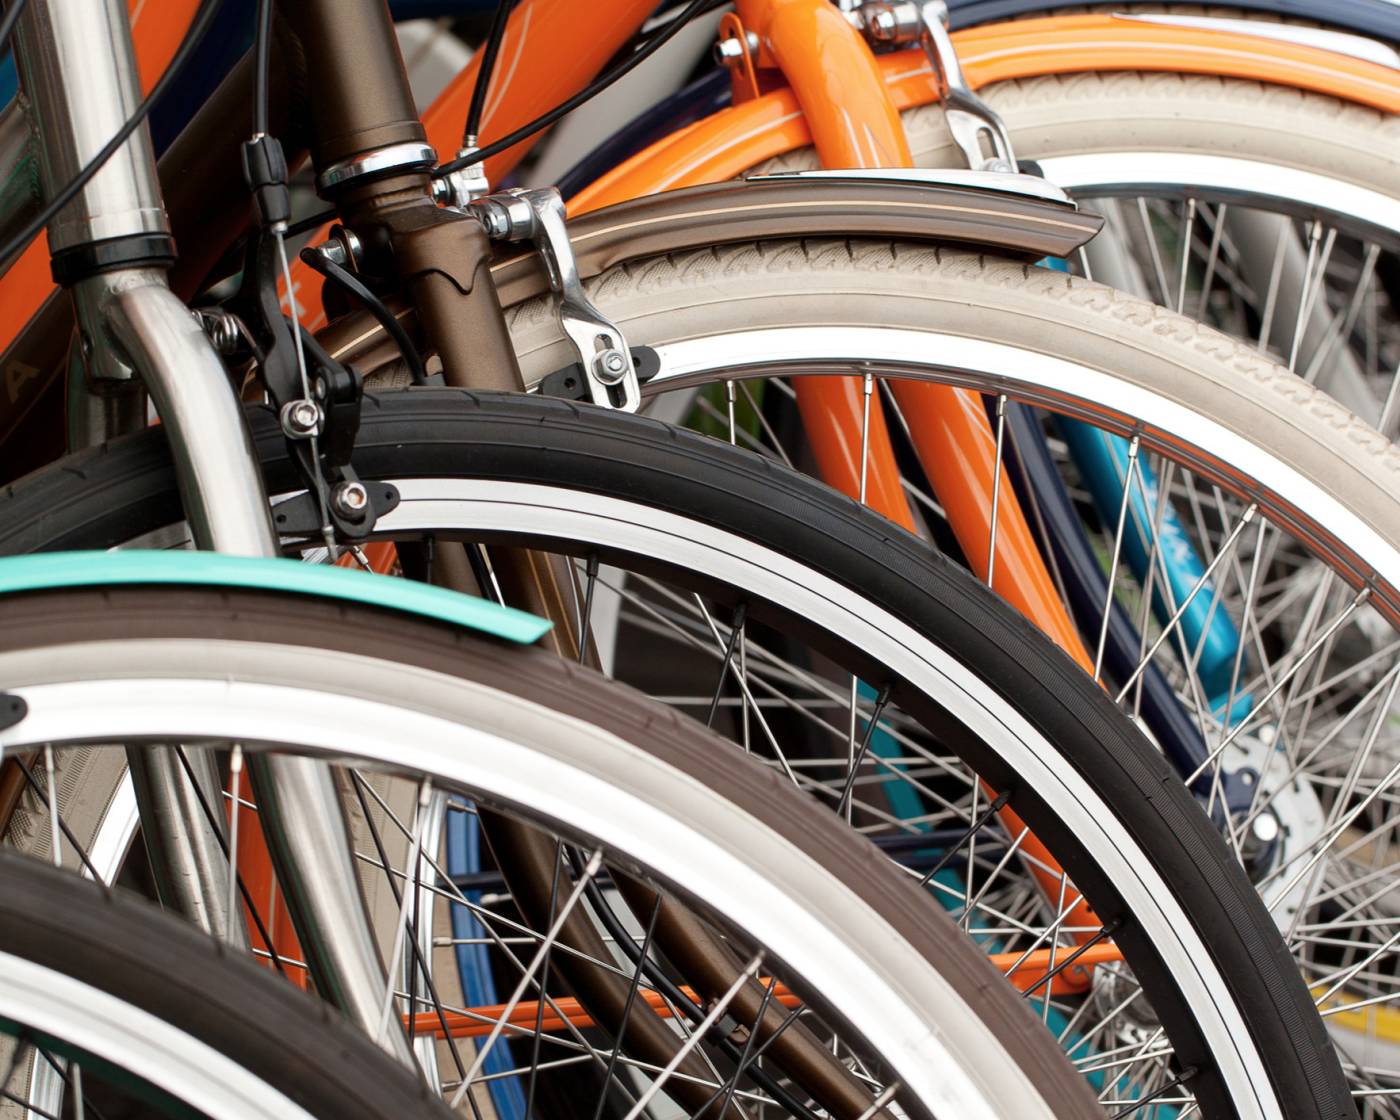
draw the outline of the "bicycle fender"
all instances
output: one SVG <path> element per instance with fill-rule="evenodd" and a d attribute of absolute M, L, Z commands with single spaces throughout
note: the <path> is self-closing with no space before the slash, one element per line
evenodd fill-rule
<path fill-rule="evenodd" d="M 123 550 L 50 553 L 0 558 L 0 595 L 91 587 L 138 585 L 249 589 L 316 597 L 339 602 L 370 606 L 448 623 L 522 645 L 534 642 L 550 630 L 553 623 L 529 613 L 428 584 L 333 566 L 287 559 L 233 556 L 210 552 L 159 550 Z"/>

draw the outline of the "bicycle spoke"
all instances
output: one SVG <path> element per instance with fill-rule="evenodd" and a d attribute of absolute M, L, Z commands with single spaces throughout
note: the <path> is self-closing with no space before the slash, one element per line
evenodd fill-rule
<path fill-rule="evenodd" d="M 579 880 L 574 886 L 563 906 L 550 927 L 486 1040 L 478 1049 L 474 1061 L 450 1102 L 452 1109 L 459 1106 L 504 1028 L 510 1014 L 523 997 L 531 982 L 558 936 L 567 918 L 582 897 L 585 887 L 602 866 L 602 850 L 595 850 L 591 855 Z"/>

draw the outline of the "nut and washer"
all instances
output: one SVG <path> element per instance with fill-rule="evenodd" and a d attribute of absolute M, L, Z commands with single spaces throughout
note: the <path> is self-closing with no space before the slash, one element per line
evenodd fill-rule
<path fill-rule="evenodd" d="M 304 399 L 297 399 L 286 403 L 280 410 L 279 417 L 282 429 L 289 438 L 304 439 L 316 434 L 319 430 L 321 419 L 321 411 L 314 401 Z"/>
<path fill-rule="evenodd" d="M 743 58 L 745 52 L 743 43 L 736 37 L 729 37 L 716 42 L 713 49 L 714 58 L 717 63 L 723 65 L 729 65 L 737 62 Z M 746 31 L 745 36 L 749 54 L 756 54 L 760 47 L 759 37 L 753 31 Z"/>
<path fill-rule="evenodd" d="M 355 233 L 344 226 L 336 225 L 330 232 L 329 239 L 317 247 L 324 256 L 335 264 L 353 271 L 358 270 L 362 249 L 361 243 Z"/>
<path fill-rule="evenodd" d="M 337 513 L 347 518 L 357 520 L 364 516 L 369 507 L 369 497 L 366 487 L 360 482 L 347 481 L 339 484 L 332 490 L 331 501 Z"/>
<path fill-rule="evenodd" d="M 902 45 L 918 42 L 921 30 L 921 12 L 918 4 L 904 0 L 893 2 L 889 0 L 877 0 L 862 6 L 861 11 L 868 36 L 876 43 L 892 45 Z"/>
<path fill-rule="evenodd" d="M 626 374 L 628 366 L 626 355 L 618 349 L 611 348 L 599 352 L 594 358 L 594 371 L 597 378 L 605 384 L 611 385 L 619 383 Z"/>
<path fill-rule="evenodd" d="M 533 237 L 537 229 L 537 222 L 532 207 L 526 198 L 506 192 L 500 192 L 475 201 L 466 208 L 467 212 L 477 217 L 483 224 L 489 237 L 494 240 L 516 241 Z"/>

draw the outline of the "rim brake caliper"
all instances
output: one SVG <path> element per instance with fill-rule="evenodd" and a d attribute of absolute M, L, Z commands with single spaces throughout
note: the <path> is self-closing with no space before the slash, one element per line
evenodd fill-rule
<path fill-rule="evenodd" d="M 516 188 L 478 198 L 466 208 L 481 220 L 492 240 L 532 243 L 542 258 L 552 291 L 558 296 L 557 309 L 562 329 L 576 352 L 578 393 L 565 393 L 607 408 L 635 411 L 641 403 L 637 356 L 630 350 L 620 329 L 600 312 L 584 291 L 567 231 L 562 197 L 555 188 L 524 189 Z"/>
<path fill-rule="evenodd" d="M 874 46 L 891 48 L 920 45 L 929 59 L 951 135 L 971 170 L 1016 173 L 1019 169 L 1005 125 L 997 114 L 972 90 L 966 80 L 948 31 L 948 8 L 945 0 L 867 0 L 847 13 Z"/>

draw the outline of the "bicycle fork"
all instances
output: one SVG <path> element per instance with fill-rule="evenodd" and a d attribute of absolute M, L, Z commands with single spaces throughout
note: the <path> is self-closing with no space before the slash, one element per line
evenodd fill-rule
<path fill-rule="evenodd" d="M 216 352 L 188 309 L 168 288 L 165 272 L 176 256 L 156 175 L 148 127 L 143 123 L 60 212 L 47 230 L 54 275 L 73 295 L 79 330 L 70 376 L 70 443 L 76 448 L 145 426 L 144 392 L 149 392 L 169 439 L 190 532 L 197 548 L 253 556 L 280 556 L 257 460 L 236 394 Z M 298 931 L 319 989 L 374 1035 L 386 980 L 345 845 L 347 829 L 329 766 L 307 759 L 253 757 L 249 769 L 275 865 L 298 900 Z M 17 25 L 17 60 L 44 198 L 64 188 L 122 127 L 142 99 L 125 0 L 31 0 Z M 163 749 L 128 751 L 145 836 L 162 899 L 213 934 L 246 946 L 242 913 L 229 913 L 228 862 L 224 847 L 222 786 L 210 752 Z M 382 1044 L 406 1062 L 412 1058 L 400 1032 L 391 1032 Z"/>

